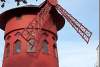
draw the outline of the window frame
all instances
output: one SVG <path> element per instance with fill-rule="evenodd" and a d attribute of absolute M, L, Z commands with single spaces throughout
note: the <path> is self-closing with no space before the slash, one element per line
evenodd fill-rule
<path fill-rule="evenodd" d="M 14 53 L 18 53 L 17 54 L 21 52 L 21 43 L 22 43 L 21 40 L 17 39 L 14 43 Z M 20 44 L 16 44 L 18 41 Z M 17 49 L 18 47 L 18 51 Z"/>
<path fill-rule="evenodd" d="M 42 52 L 46 54 L 50 53 L 49 52 L 49 42 L 47 40 L 43 40 L 42 43 Z M 45 41 L 45 46 L 44 44 Z M 46 48 L 46 49 L 45 50 L 45 48 Z"/>
<path fill-rule="evenodd" d="M 28 42 L 27 46 L 29 46 L 27 48 L 27 52 L 31 53 L 32 52 L 36 52 L 36 39 L 35 38 L 31 38 L 26 42 Z M 34 42 L 32 46 L 31 43 L 29 43 L 30 40 L 34 40 L 32 41 Z"/>

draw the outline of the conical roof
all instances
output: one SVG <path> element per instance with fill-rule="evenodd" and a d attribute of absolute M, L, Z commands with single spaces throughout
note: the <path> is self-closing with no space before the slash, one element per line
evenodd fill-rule
<path fill-rule="evenodd" d="M 46 3 L 46 0 L 45 2 L 38 6 L 36 5 L 28 5 L 16 8 L 11 9 L 6 11 L 1 14 L 0 15 L 0 28 L 5 31 L 5 27 L 7 22 L 12 18 L 19 15 L 32 14 L 37 14 L 41 9 L 42 8 L 43 8 Z M 60 30 L 64 25 L 65 21 L 63 17 L 58 13 L 54 6 L 52 6 L 52 8 L 50 12 L 51 15 L 54 22 L 54 24 L 56 24 L 58 30 Z M 56 19 L 57 18 L 59 19 Z"/>

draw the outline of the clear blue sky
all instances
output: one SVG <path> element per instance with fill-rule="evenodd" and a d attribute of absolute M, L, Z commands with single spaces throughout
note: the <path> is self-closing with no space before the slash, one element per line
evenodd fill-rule
<path fill-rule="evenodd" d="M 61 5 L 70 13 L 77 19 L 81 22 L 82 22 L 84 26 L 85 26 L 90 30 L 93 32 L 92 38 L 91 39 L 89 43 L 90 44 L 86 44 L 76 32 L 66 20 L 66 23 L 63 29 L 58 32 L 58 38 L 59 38 L 57 42 L 58 44 L 58 49 L 59 59 L 59 63 L 60 67 L 95 67 L 96 61 L 96 48 L 98 44 L 99 38 L 99 0 L 59 0 L 59 4 Z M 4 33 L 1 29 L 0 32 L 0 67 L 2 67 L 3 50 L 4 48 Z M 6 1 L 11 1 L 9 2 L 7 2 L 7 6 L 4 8 L 2 9 L 0 6 L 0 13 L 1 13 L 9 9 L 16 7 L 17 6 L 12 6 L 16 4 L 12 3 L 11 2 L 13 0 L 8 0 Z M 36 0 L 28 0 L 31 2 L 28 4 L 31 4 L 33 3 L 38 4 L 40 3 L 44 0 L 39 0 L 37 1 L 42 1 L 37 3 L 34 1 Z"/>

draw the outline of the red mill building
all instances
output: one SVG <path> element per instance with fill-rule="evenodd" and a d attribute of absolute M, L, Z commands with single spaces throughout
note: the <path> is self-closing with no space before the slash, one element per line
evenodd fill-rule
<path fill-rule="evenodd" d="M 22 7 L 11 9 L 5 12 L 0 15 L 0 28 L 5 31 L 5 48 L 4 52 L 3 67 L 59 67 L 58 60 L 56 43 L 57 39 L 57 31 L 59 31 L 64 25 L 64 21 L 65 21 L 63 17 L 59 14 L 53 6 L 51 7 L 50 11 L 48 10 L 50 9 L 46 8 L 47 11 L 42 11 L 43 7 L 49 6 L 48 5 L 46 1 L 44 3 L 39 6 L 30 5 Z M 46 14 L 48 12 L 50 13 Z"/>
<path fill-rule="evenodd" d="M 88 43 L 92 34 L 92 32 L 90 31 L 77 20 L 70 14 L 61 6 L 57 3 L 57 0 L 47 0 L 39 6 L 29 5 L 22 7 L 12 9 L 5 12 L 0 15 L 0 28 L 5 31 L 5 49 L 4 54 L 3 67 L 59 67 L 58 61 L 57 48 L 56 42 L 57 40 L 57 31 L 58 31 L 63 27 L 65 22 L 64 18 L 65 18 L 83 39 Z M 59 12 L 59 13 L 57 12 L 58 10 Z"/>

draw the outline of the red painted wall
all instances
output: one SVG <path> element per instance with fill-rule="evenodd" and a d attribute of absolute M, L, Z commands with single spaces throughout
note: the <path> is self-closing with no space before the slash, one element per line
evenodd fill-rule
<path fill-rule="evenodd" d="M 16 33 L 20 32 L 21 34 L 23 30 L 23 28 L 26 28 L 27 26 L 33 19 L 36 20 L 36 15 L 22 15 L 22 16 L 18 18 L 14 17 L 8 21 L 7 25 L 6 23 L 5 32 L 5 36 L 6 34 L 5 41 L 5 49 L 4 54 L 3 67 L 59 67 L 58 60 L 57 52 L 57 48 L 53 46 L 55 45 L 53 44 L 56 44 L 56 35 L 57 31 L 56 27 L 53 23 L 52 19 L 49 17 L 45 19 L 47 19 L 45 23 L 42 28 L 44 28 L 42 29 L 44 30 L 40 29 L 40 33 L 38 33 L 34 36 L 33 36 L 36 40 L 37 44 L 36 42 L 36 51 L 34 52 L 27 52 L 28 46 L 27 44 L 29 43 L 26 41 L 25 40 L 22 36 L 18 35 L 20 36 L 16 36 Z M 18 38 L 21 42 L 21 51 L 19 53 L 15 53 L 15 42 Z M 48 42 L 48 53 L 44 53 L 42 50 L 41 45 L 42 47 L 42 42 L 43 40 L 47 40 Z M 11 44 L 10 45 L 10 52 L 9 56 L 5 56 L 7 55 L 7 48 L 8 44 L 7 43 Z M 24 38 L 25 37 L 29 34 L 23 34 Z M 48 35 L 43 34 L 44 32 Z M 37 27 L 38 26 L 34 27 L 37 28 Z M 37 29 L 36 32 L 38 31 Z"/>

